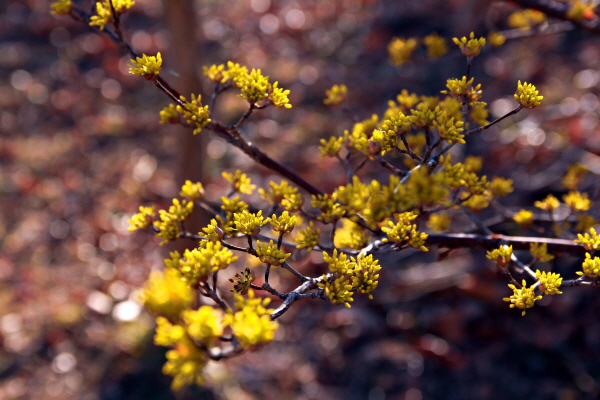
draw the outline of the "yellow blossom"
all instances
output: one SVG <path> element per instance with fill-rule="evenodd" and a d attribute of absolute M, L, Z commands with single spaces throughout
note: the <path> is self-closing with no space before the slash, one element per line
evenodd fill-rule
<path fill-rule="evenodd" d="M 295 240 L 297 248 L 305 248 L 309 250 L 318 245 L 319 238 L 321 229 L 314 229 L 314 223 L 310 222 L 308 227 L 300 230 L 298 235 Z"/>
<path fill-rule="evenodd" d="M 288 211 L 284 211 L 278 218 L 274 213 L 270 219 L 270 223 L 274 231 L 284 233 L 288 233 L 292 232 L 295 226 L 297 220 L 296 216 L 290 216 Z"/>
<path fill-rule="evenodd" d="M 257 240 L 256 243 L 256 252 L 260 260 L 265 263 L 269 264 L 273 266 L 278 266 L 282 264 L 292 253 L 285 253 L 275 245 L 272 239 L 269 243 L 262 243 Z"/>
<path fill-rule="evenodd" d="M 207 346 L 217 338 L 222 335 L 224 326 L 222 321 L 223 317 L 223 312 L 210 306 L 205 305 L 196 310 L 185 310 L 183 313 L 183 319 L 187 332 L 196 342 Z"/>
<path fill-rule="evenodd" d="M 58 15 L 65 15 L 70 13 L 73 8 L 73 4 L 72 4 L 71 0 L 56 0 L 51 4 L 51 8 L 52 8 L 51 14 Z"/>
<path fill-rule="evenodd" d="M 527 227 L 533 223 L 533 214 L 532 212 L 527 210 L 521 209 L 520 211 L 514 214 L 513 219 L 515 222 L 523 227 Z"/>
<path fill-rule="evenodd" d="M 352 291 L 353 287 L 346 276 L 341 276 L 336 278 L 331 282 L 328 280 L 324 280 L 323 282 L 316 284 L 323 290 L 325 295 L 329 298 L 332 304 L 344 304 L 344 307 L 351 308 L 350 302 L 354 300 L 352 296 Z"/>
<path fill-rule="evenodd" d="M 246 267 L 243 273 L 236 273 L 234 277 L 229 279 L 230 282 L 234 283 L 234 287 L 231 291 L 244 295 L 249 291 L 250 286 L 256 277 L 254 271 Z"/>
<path fill-rule="evenodd" d="M 335 157 L 339 152 L 343 143 L 344 137 L 337 137 L 331 136 L 328 140 L 320 139 L 321 146 L 319 146 L 320 153 L 318 157 L 324 157 L 328 156 L 331 157 Z"/>
<path fill-rule="evenodd" d="M 266 224 L 270 220 L 262 218 L 262 211 L 260 210 L 256 213 L 250 213 L 246 210 L 243 210 L 242 212 L 234 214 L 234 222 L 238 231 L 239 232 L 245 235 L 257 235 L 260 231 L 262 226 Z"/>
<path fill-rule="evenodd" d="M 140 57 L 130 60 L 133 65 L 129 69 L 129 73 L 136 75 L 141 76 L 148 80 L 152 80 L 156 78 L 154 77 L 159 74 L 161 70 L 162 60 L 161 54 L 159 51 L 156 56 L 148 56 L 144 54 Z"/>
<path fill-rule="evenodd" d="M 499 197 L 508 195 L 514 191 L 513 184 L 513 179 L 507 179 L 499 177 L 494 177 L 490 183 L 489 188 L 490 192 L 492 193 L 494 197 Z"/>
<path fill-rule="evenodd" d="M 578 239 L 574 241 L 575 243 L 582 244 L 585 249 L 589 251 L 596 250 L 600 249 L 600 236 L 596 232 L 595 228 L 590 228 L 589 233 L 582 234 L 578 234 Z"/>
<path fill-rule="evenodd" d="M 498 248 L 493 250 L 486 253 L 486 258 L 487 258 L 497 263 L 502 268 L 507 267 L 510 262 L 513 250 L 511 246 L 503 245 Z"/>
<path fill-rule="evenodd" d="M 597 278 L 600 274 L 600 258 L 596 257 L 592 258 L 590 254 L 586 253 L 585 259 L 582 265 L 582 271 L 576 271 L 576 274 L 581 276 L 585 275 L 591 278 Z"/>
<path fill-rule="evenodd" d="M 541 292 L 546 295 L 550 295 L 563 294 L 559 289 L 562 283 L 562 277 L 558 273 L 542 272 L 536 269 L 536 276 L 540 283 L 539 286 Z"/>
<path fill-rule="evenodd" d="M 170 104 L 159 112 L 160 118 L 159 124 L 176 124 L 181 122 L 180 114 L 177 110 L 176 106 L 174 104 Z"/>
<path fill-rule="evenodd" d="M 488 34 L 488 38 L 487 39 L 492 47 L 499 47 L 506 43 L 506 38 L 501 32 L 497 32 L 493 31 Z"/>
<path fill-rule="evenodd" d="M 162 272 L 157 271 L 153 271 L 147 281 L 144 287 L 139 293 L 140 299 L 145 308 L 156 315 L 163 316 L 171 320 L 176 319 L 183 311 L 191 306 L 194 299 L 194 294 L 192 290 L 186 283 L 181 280 L 181 275 L 175 270 L 169 269 Z"/>
<path fill-rule="evenodd" d="M 588 194 L 577 191 L 572 191 L 567 194 L 563 196 L 563 200 L 568 207 L 575 211 L 588 211 L 591 205 L 591 202 L 588 197 Z"/>
<path fill-rule="evenodd" d="M 128 221 L 131 224 L 128 228 L 129 231 L 135 231 L 139 229 L 143 229 L 149 227 L 152 223 L 155 213 L 155 206 L 145 207 L 140 205 L 139 212 L 133 215 Z"/>
<path fill-rule="evenodd" d="M 248 101 L 249 103 L 254 104 L 267 97 L 270 86 L 268 79 L 268 76 L 263 76 L 260 69 L 252 69 L 251 73 L 240 74 L 233 78 L 234 82 L 241 92 L 238 96 Z"/>
<path fill-rule="evenodd" d="M 257 185 L 251 184 L 251 179 L 244 173 L 243 173 L 238 169 L 233 173 L 223 172 L 222 175 L 232 186 L 233 190 L 240 193 L 249 195 L 252 194 Z"/>
<path fill-rule="evenodd" d="M 275 310 L 265 308 L 271 300 L 267 298 L 263 299 L 255 297 L 254 291 L 250 289 L 245 297 L 239 294 L 234 294 L 236 302 L 236 313 L 231 312 L 226 315 L 224 319 L 225 324 L 231 327 L 233 334 L 240 344 L 245 349 L 254 349 L 273 340 L 276 331 L 278 327 L 278 323 L 271 320 L 270 314 Z"/>
<path fill-rule="evenodd" d="M 391 64 L 395 66 L 400 66 L 407 62 L 416 48 L 418 44 L 418 40 L 415 38 L 411 38 L 407 39 L 395 37 L 394 36 L 388 45 L 388 52 Z"/>
<path fill-rule="evenodd" d="M 427 47 L 427 53 L 430 58 L 433 59 L 439 58 L 448 52 L 448 48 L 445 38 L 441 37 L 437 33 L 433 33 L 426 36 L 423 40 L 424 45 Z"/>
<path fill-rule="evenodd" d="M 543 262 L 551 261 L 551 260 L 555 258 L 554 256 L 548 253 L 547 248 L 547 244 L 545 243 L 536 243 L 532 242 L 530 245 L 530 253 L 537 259 Z"/>
<path fill-rule="evenodd" d="M 427 225 L 432 231 L 437 232 L 443 232 L 448 230 L 450 226 L 451 221 L 452 221 L 450 216 L 446 214 L 442 214 L 438 213 L 439 214 L 433 214 L 429 217 Z"/>
<path fill-rule="evenodd" d="M 528 9 L 516 11 L 509 15 L 507 22 L 510 27 L 525 30 L 529 29 L 534 26 L 539 24 L 546 20 L 546 15 L 538 10 Z"/>
<path fill-rule="evenodd" d="M 115 14 L 119 15 L 124 13 L 136 3 L 132 0 L 103 0 L 96 3 L 96 15 L 91 16 L 89 26 L 98 26 L 100 30 L 104 30 L 106 24 L 113 23 L 113 7 Z"/>
<path fill-rule="evenodd" d="M 526 309 L 534 306 L 534 302 L 543 298 L 541 295 L 536 296 L 533 287 L 527 288 L 525 279 L 522 282 L 522 288 L 518 289 L 515 285 L 511 284 L 507 286 L 513 290 L 513 295 L 508 298 L 504 298 L 503 300 L 511 303 L 510 306 L 512 308 L 516 308 L 523 309 L 522 315 L 524 316 L 526 313 Z"/>
<path fill-rule="evenodd" d="M 553 211 L 557 209 L 560 205 L 560 201 L 555 197 L 553 195 L 549 194 L 544 200 L 534 202 L 534 206 L 541 209 L 552 212 Z"/>
<path fill-rule="evenodd" d="M 278 87 L 278 82 L 275 82 L 272 86 L 268 97 L 271 102 L 275 108 L 282 108 L 280 107 L 289 108 L 293 108 L 289 101 L 288 96 L 291 90 L 285 90 Z"/>
<path fill-rule="evenodd" d="M 486 39 L 482 37 L 475 40 L 474 32 L 471 32 L 469 38 L 463 37 L 461 39 L 453 38 L 453 42 L 458 45 L 464 55 L 468 57 L 473 57 L 477 56 L 480 52 L 482 47 L 486 44 Z"/>
<path fill-rule="evenodd" d="M 208 105 L 202 107 L 201 99 L 201 95 L 196 96 L 192 94 L 189 103 L 184 96 L 180 96 L 180 99 L 183 103 L 183 105 L 177 105 L 176 110 L 181 113 L 182 113 L 185 118 L 187 123 L 196 126 L 192 134 L 198 134 L 207 123 L 211 122 L 210 113 L 208 109 Z"/>
<path fill-rule="evenodd" d="M 517 90 L 514 97 L 517 102 L 524 107 L 529 108 L 533 108 L 539 105 L 544 97 L 538 95 L 539 93 L 535 86 L 526 82 L 521 83 L 519 79 Z"/>
<path fill-rule="evenodd" d="M 340 104 L 345 101 L 348 89 L 346 85 L 342 84 L 343 85 L 334 85 L 329 89 L 326 90 L 326 97 L 323 102 L 323 104 L 336 106 Z"/>
<path fill-rule="evenodd" d="M 166 354 L 167 361 L 162 368 L 162 372 L 166 375 L 173 376 L 173 380 L 171 386 L 172 390 L 176 391 L 187 385 L 193 384 L 202 385 L 204 380 L 201 374 L 202 370 L 208 363 L 209 359 L 205 351 L 201 350 L 189 340 L 180 342 L 176 345 L 175 349 L 169 350 Z"/>
<path fill-rule="evenodd" d="M 179 195 L 188 199 L 193 200 L 197 200 L 201 199 L 204 195 L 204 189 L 202 183 L 199 182 L 193 183 L 189 180 L 186 180 L 184 185 L 181 188 Z"/>

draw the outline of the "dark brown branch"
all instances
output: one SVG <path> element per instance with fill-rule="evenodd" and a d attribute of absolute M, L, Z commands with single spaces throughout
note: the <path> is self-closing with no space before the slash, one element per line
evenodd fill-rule
<path fill-rule="evenodd" d="M 562 2 L 554 0 L 513 0 L 511 1 L 523 7 L 538 10 L 551 17 L 566 21 L 568 21 L 582 29 L 595 34 L 600 34 L 600 19 L 596 17 L 589 20 L 584 19 L 576 20 L 569 18 L 568 13 L 570 6 L 570 4 L 566 2 Z"/>
<path fill-rule="evenodd" d="M 514 249 L 524 250 L 528 250 L 531 243 L 546 244 L 549 252 L 556 253 L 562 252 L 581 255 L 585 253 L 584 247 L 570 240 L 534 237 L 528 237 L 510 236 L 498 234 L 488 235 L 483 235 L 460 233 L 449 233 L 447 234 L 430 234 L 426 241 L 426 246 L 436 246 L 450 248 L 479 248 L 488 250 L 499 247 L 501 244 L 512 245 Z"/>

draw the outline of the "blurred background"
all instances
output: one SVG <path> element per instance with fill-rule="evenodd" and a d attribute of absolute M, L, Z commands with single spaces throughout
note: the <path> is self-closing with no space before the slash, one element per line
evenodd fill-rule
<path fill-rule="evenodd" d="M 597 399 L 600 393 L 600 296 L 595 288 L 565 288 L 562 296 L 547 297 L 523 317 L 501 300 L 510 294 L 506 280 L 480 250 L 456 250 L 440 262 L 440 250 L 426 254 L 406 252 L 382 259 L 382 281 L 372 300 L 358 298 L 351 310 L 318 301 L 301 301 L 282 317 L 276 341 L 259 351 L 207 366 L 207 387 L 170 392 L 170 379 L 160 373 L 166 350 L 152 345 L 153 319 L 142 310 L 133 293 L 174 247 L 159 248 L 157 239 L 143 232 L 129 233 L 127 220 L 140 204 L 166 207 L 185 179 L 202 180 L 212 201 L 229 191 L 220 171 L 242 169 L 259 185 L 279 178 L 207 131 L 195 137 L 183 127 L 158 125 L 158 113 L 169 100 L 144 79 L 128 74 L 129 58 L 104 36 L 67 17 L 49 15 L 49 0 L 6 0 L 0 3 L 0 399 L 303 399 L 408 399 Z M 405 64 L 396 68 L 388 62 L 387 45 L 394 36 L 422 38 L 434 31 L 447 38 L 512 29 L 505 21 L 517 8 L 513 3 L 478 0 L 419 1 L 371 0 L 170 0 L 139 0 L 123 20 L 124 35 L 140 53 L 164 55 L 163 75 L 181 94 L 200 93 L 209 97 L 213 86 L 202 76 L 202 66 L 233 61 L 259 69 L 289 90 L 293 109 L 268 109 L 252 115 L 243 132 L 260 148 L 326 192 L 345 182 L 345 173 L 335 160 L 318 158 L 319 140 L 352 128 L 352 120 L 341 109 L 323 106 L 324 91 L 334 84 L 347 84 L 349 111 L 361 120 L 382 112 L 402 89 L 431 97 L 445 88 L 446 79 L 464 76 L 466 61 L 456 48 L 437 60 L 428 60 L 422 48 Z M 559 181 L 567 166 L 578 161 L 591 170 L 581 187 L 597 201 L 600 143 L 598 132 L 600 40 L 578 29 L 550 35 L 526 35 L 497 48 L 486 46 L 471 70 L 495 119 L 513 108 L 517 80 L 535 83 L 545 97 L 541 107 L 527 110 L 461 145 L 454 160 L 470 154 L 484 157 L 483 173 L 514 179 L 515 193 L 500 202 L 511 210 L 531 209 L 535 200 L 566 193 Z M 246 106 L 231 90 L 218 99 L 215 117 L 226 123 L 236 120 Z M 561 254 L 545 268 L 573 278 L 582 258 Z M 294 263 L 304 275 L 318 276 L 325 269 L 319 257 L 296 253 Z M 369 165 L 360 172 L 363 178 L 387 177 L 378 165 Z M 273 277 L 285 290 L 289 275 Z M 513 228 L 498 233 L 531 235 Z M 75 2 L 87 10 L 90 2 Z"/>

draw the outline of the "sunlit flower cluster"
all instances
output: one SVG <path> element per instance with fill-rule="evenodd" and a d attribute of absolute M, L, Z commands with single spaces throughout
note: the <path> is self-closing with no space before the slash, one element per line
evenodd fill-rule
<path fill-rule="evenodd" d="M 271 320 L 270 314 L 275 310 L 266 308 L 271 300 L 267 298 L 262 299 L 255 297 L 254 291 L 250 289 L 245 297 L 235 293 L 236 307 L 236 312 L 228 313 L 224 318 L 224 322 L 231 328 L 234 335 L 244 349 L 253 349 L 272 341 L 278 327 L 278 323 Z"/>
<path fill-rule="evenodd" d="M 96 2 L 96 15 L 91 16 L 89 26 L 98 26 L 100 30 L 104 29 L 106 25 L 114 22 L 114 14 L 119 15 L 124 13 L 136 3 L 132 0 L 105 0 Z"/>
<path fill-rule="evenodd" d="M 73 7 L 71 0 L 55 0 L 51 5 L 51 10 L 52 8 L 51 14 L 60 15 L 64 15 L 68 14 L 72 11 Z"/>
<path fill-rule="evenodd" d="M 405 38 L 394 37 L 388 45 L 388 52 L 391 64 L 395 66 L 400 66 L 407 62 L 416 48 L 418 44 L 418 40 L 415 38 L 403 39 Z"/>
<path fill-rule="evenodd" d="M 342 84 L 343 85 L 334 85 L 329 89 L 326 90 L 326 97 L 323 101 L 324 104 L 337 106 L 338 105 L 345 101 L 348 89 L 346 85 Z"/>
<path fill-rule="evenodd" d="M 189 103 L 183 95 L 179 98 L 184 105 L 177 105 L 176 107 L 177 111 L 183 115 L 187 123 L 195 126 L 193 133 L 198 134 L 207 123 L 211 122 L 209 108 L 208 110 L 209 105 L 203 106 L 201 100 L 201 95 L 196 96 L 192 93 Z"/>
<path fill-rule="evenodd" d="M 581 244 L 588 251 L 594 251 L 600 249 L 600 237 L 594 228 L 590 228 L 589 233 L 579 234 L 577 235 L 578 239 L 575 240 L 575 243 Z"/>
<path fill-rule="evenodd" d="M 542 272 L 536 269 L 536 277 L 539 281 L 539 288 L 541 292 L 545 295 L 550 295 L 563 294 L 559 289 L 562 283 L 562 277 L 558 273 L 546 272 Z"/>
<path fill-rule="evenodd" d="M 159 51 L 156 56 L 148 56 L 144 54 L 140 57 L 130 60 L 133 65 L 129 69 L 129 73 L 136 75 L 141 76 L 148 80 L 153 80 L 160 73 L 162 64 L 162 59 L 161 54 Z"/>
<path fill-rule="evenodd" d="M 468 57 L 473 57 L 478 56 L 482 48 L 486 43 L 486 39 L 482 37 L 477 39 L 475 37 L 474 32 L 471 32 L 469 38 L 463 36 L 461 39 L 453 38 L 453 42 L 459 47 L 464 55 Z"/>
<path fill-rule="evenodd" d="M 521 83 L 520 79 L 518 82 L 517 90 L 514 95 L 515 100 L 521 105 L 527 108 L 534 108 L 540 104 L 544 97 L 542 96 L 538 96 L 539 92 L 534 85 L 526 82 Z"/>
<path fill-rule="evenodd" d="M 432 59 L 435 59 L 441 57 L 449 51 L 448 47 L 446 43 L 446 39 L 440 36 L 436 33 L 433 33 L 423 38 L 423 43 L 426 47 L 428 56 Z"/>
<path fill-rule="evenodd" d="M 522 315 L 525 316 L 527 308 L 533 308 L 535 301 L 542 299 L 542 295 L 535 295 L 533 287 L 527 287 L 525 279 L 522 282 L 522 288 L 517 288 L 514 284 L 510 284 L 507 286 L 513 290 L 513 295 L 507 298 L 504 298 L 503 300 L 511 303 L 509 307 L 513 308 L 523 309 Z"/>
<path fill-rule="evenodd" d="M 500 267 L 504 268 L 507 267 L 511 260 L 512 253 L 513 251 L 512 246 L 503 245 L 496 249 L 486 252 L 486 257 L 491 260 L 497 263 Z"/>

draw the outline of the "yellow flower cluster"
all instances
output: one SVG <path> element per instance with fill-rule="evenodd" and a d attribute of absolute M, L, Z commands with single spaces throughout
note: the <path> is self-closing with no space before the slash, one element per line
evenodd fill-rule
<path fill-rule="evenodd" d="M 273 231 L 282 233 L 291 233 L 296 225 L 297 220 L 297 216 L 290 216 L 288 211 L 284 211 L 278 218 L 274 213 L 269 220 L 272 227 Z"/>
<path fill-rule="evenodd" d="M 474 32 L 471 32 L 469 38 L 463 37 L 461 39 L 453 38 L 453 42 L 459 47 L 464 55 L 468 57 L 473 57 L 478 56 L 482 48 L 486 43 L 486 39 L 482 37 L 475 40 Z"/>
<path fill-rule="evenodd" d="M 223 172 L 222 175 L 231 185 L 234 191 L 243 194 L 251 195 L 255 191 L 256 185 L 252 184 L 250 178 L 244 173 L 243 173 L 238 169 L 233 173 Z"/>
<path fill-rule="evenodd" d="M 581 276 L 585 275 L 591 278 L 597 278 L 600 274 L 600 258 L 596 257 L 592 258 L 590 254 L 586 253 L 585 259 L 582 265 L 582 271 L 576 271 L 576 274 Z"/>
<path fill-rule="evenodd" d="M 231 237 L 235 237 L 238 233 L 236 225 L 234 221 L 234 215 L 248 209 L 248 204 L 242 200 L 237 196 L 231 199 L 224 196 L 220 198 L 222 203 L 221 208 L 225 211 L 225 215 L 224 219 L 221 215 L 217 215 L 216 218 L 225 233 Z"/>
<path fill-rule="evenodd" d="M 249 291 L 250 286 L 256 277 L 254 271 L 249 268 L 245 268 L 244 272 L 235 274 L 234 278 L 229 279 L 230 282 L 234 283 L 234 287 L 231 291 L 244 295 Z"/>
<path fill-rule="evenodd" d="M 330 300 L 334 304 L 343 304 L 348 308 L 352 307 L 349 303 L 353 301 L 353 290 L 361 294 L 368 294 L 369 298 L 373 298 L 370 293 L 378 286 L 378 279 L 380 274 L 376 273 L 382 269 L 377 260 L 373 259 L 372 255 L 365 256 L 361 254 L 356 259 L 352 256 L 349 260 L 345 253 L 339 253 L 335 249 L 331 256 L 323 252 L 324 259 L 329 265 L 330 272 L 334 274 L 333 279 L 328 279 L 324 276 L 322 282 L 317 285 L 323 289 L 324 293 Z"/>
<path fill-rule="evenodd" d="M 391 64 L 395 66 L 400 66 L 407 62 L 416 48 L 418 44 L 418 40 L 415 38 L 403 39 L 405 38 L 393 37 L 389 44 L 387 48 Z"/>
<path fill-rule="evenodd" d="M 271 320 L 270 314 L 275 310 L 266 308 L 270 302 L 269 298 L 262 299 L 255 297 L 254 291 L 249 289 L 247 298 L 235 293 L 235 300 L 236 312 L 226 314 L 224 318 L 224 323 L 231 327 L 233 334 L 244 349 L 255 349 L 273 340 L 276 331 L 278 327 L 278 323 Z"/>
<path fill-rule="evenodd" d="M 218 227 L 216 219 L 212 219 L 208 226 L 204 228 L 202 228 L 202 234 L 205 236 L 207 240 L 214 241 L 219 241 L 223 239 L 224 235 L 222 229 Z"/>
<path fill-rule="evenodd" d="M 458 143 L 465 144 L 464 135 L 460 133 L 463 132 L 463 121 L 455 121 L 455 117 L 449 117 L 447 112 L 445 110 L 437 112 L 436 120 L 432 123 L 437 129 L 439 136 L 447 142 L 451 144 L 454 143 Z"/>
<path fill-rule="evenodd" d="M 507 286 L 513 290 L 513 294 L 508 298 L 504 298 L 503 300 L 511 303 L 510 306 L 512 308 L 516 308 L 523 309 L 522 315 L 525 316 L 527 308 L 533 308 L 535 301 L 542 299 L 541 295 L 536 296 L 533 287 L 527 288 L 526 282 L 524 279 L 522 282 L 522 288 L 517 288 L 514 284 L 510 284 Z"/>
<path fill-rule="evenodd" d="M 418 232 L 417 225 L 412 223 L 418 215 L 416 212 L 404 212 L 406 213 L 396 214 L 395 216 L 397 223 L 395 224 L 390 221 L 388 223 L 389 227 L 383 227 L 382 230 L 387 234 L 387 238 L 383 239 L 384 242 L 391 242 L 400 243 L 405 242 L 411 247 L 420 249 L 423 251 L 429 251 L 424 245 L 428 236 L 426 233 Z"/>
<path fill-rule="evenodd" d="M 336 106 L 340 104 L 345 101 L 348 89 L 346 85 L 342 84 L 343 85 L 334 85 L 329 89 L 326 90 L 326 97 L 323 101 L 323 104 Z"/>
<path fill-rule="evenodd" d="M 564 203 L 574 211 L 586 211 L 590 209 L 591 203 L 587 193 L 582 193 L 578 191 L 572 191 L 567 194 L 563 196 Z"/>
<path fill-rule="evenodd" d="M 546 20 L 546 15 L 538 10 L 530 9 L 524 9 L 526 10 L 521 10 L 511 13 L 507 19 L 507 23 L 511 28 L 515 28 L 525 30 L 529 29 L 534 26 L 538 25 Z"/>
<path fill-rule="evenodd" d="M 183 115 L 187 123 L 196 126 L 192 134 L 198 134 L 207 123 L 211 122 L 210 113 L 208 109 L 208 105 L 202 107 L 201 95 L 196 96 L 192 94 L 189 103 L 183 95 L 180 99 L 184 105 L 177 105 L 176 110 Z"/>
<path fill-rule="evenodd" d="M 581 164 L 577 164 L 570 165 L 567 169 L 566 173 L 562 179 L 562 183 L 565 188 L 569 190 L 576 190 L 579 184 L 589 170 L 588 168 Z"/>
<path fill-rule="evenodd" d="M 524 227 L 526 227 L 532 224 L 533 222 L 533 214 L 531 211 L 525 210 L 521 210 L 514 215 L 513 214 L 513 219 L 514 219 L 516 223 Z"/>
<path fill-rule="evenodd" d="M 227 61 L 227 69 L 225 69 L 225 65 L 213 65 L 209 67 L 203 66 L 203 72 L 205 76 L 214 81 L 220 83 L 226 83 L 230 81 L 235 80 L 238 76 L 242 75 L 247 74 L 247 68 L 237 63 L 233 63 L 232 61 Z"/>
<path fill-rule="evenodd" d="M 155 235 L 164 239 L 160 245 L 163 245 L 179 237 L 179 223 L 188 218 L 192 211 L 194 204 L 192 201 L 184 200 L 181 202 L 177 199 L 173 199 L 173 203 L 168 210 L 159 210 L 159 220 L 153 220 L 153 227 L 159 232 Z M 154 207 L 140 207 L 140 212 L 129 219 L 130 225 L 129 230 L 134 231 L 138 229 L 149 227 L 153 219 L 154 211 Z"/>
<path fill-rule="evenodd" d="M 441 37 L 437 33 L 433 33 L 423 38 L 423 43 L 426 47 L 429 58 L 433 59 L 437 59 L 445 54 L 449 51 L 445 38 Z"/>
<path fill-rule="evenodd" d="M 447 214 L 441 213 L 433 214 L 429 217 L 427 223 L 427 227 L 429 227 L 432 231 L 437 232 L 443 232 L 448 230 L 452 221 L 451 217 Z"/>
<path fill-rule="evenodd" d="M 89 26 L 98 26 L 100 30 L 104 29 L 106 25 L 113 22 L 113 6 L 115 14 L 119 15 L 124 13 L 136 3 L 132 0 L 103 0 L 96 3 L 96 15 L 91 16 Z"/>
<path fill-rule="evenodd" d="M 535 258 L 540 261 L 545 262 L 551 261 L 551 260 L 555 258 L 554 255 L 549 254 L 547 248 L 547 244 L 545 243 L 533 243 L 533 241 L 530 245 L 530 252 L 533 256 Z"/>
<path fill-rule="evenodd" d="M 234 213 L 233 217 L 233 221 L 236 227 L 238 232 L 245 235 L 255 235 L 259 234 L 262 226 L 269 222 L 269 218 L 265 219 L 262 216 L 262 210 L 259 210 L 258 213 L 251 213 L 244 209 L 241 213 Z"/>
<path fill-rule="evenodd" d="M 534 202 L 534 206 L 543 210 L 545 210 L 551 212 L 557 209 L 560 205 L 560 201 L 555 197 L 551 194 L 550 194 L 543 200 Z"/>
<path fill-rule="evenodd" d="M 186 180 L 179 193 L 179 196 L 183 197 L 190 200 L 201 200 L 204 195 L 204 189 L 202 183 L 199 182 L 193 183 L 189 180 Z"/>
<path fill-rule="evenodd" d="M 562 278 L 559 273 L 543 272 L 536 270 L 536 278 L 540 281 L 539 287 L 540 291 L 545 295 L 550 295 L 563 294 L 559 289 L 562 283 Z"/>
<path fill-rule="evenodd" d="M 486 253 L 486 258 L 487 258 L 493 261 L 503 268 L 507 267 L 510 262 L 513 250 L 511 246 L 503 245 L 498 248 L 493 250 Z"/>
<path fill-rule="evenodd" d="M 292 108 L 292 106 L 289 102 L 288 94 L 289 95 L 291 90 L 285 90 L 278 87 L 278 82 L 275 82 L 272 86 L 268 97 L 271 103 L 274 107 L 279 108 L 283 107 L 286 108 Z"/>
<path fill-rule="evenodd" d="M 170 104 L 162 109 L 159 114 L 160 118 L 159 124 L 177 124 L 181 122 L 180 114 L 177 110 L 176 106 L 174 104 Z"/>
<path fill-rule="evenodd" d="M 346 248 L 358 250 L 365 247 L 369 238 L 364 229 L 359 225 L 347 219 L 342 219 L 342 227 L 338 227 L 335 232 L 334 241 L 334 245 L 339 248 Z"/>
<path fill-rule="evenodd" d="M 219 241 L 202 240 L 199 247 L 191 250 L 187 249 L 185 250 L 182 258 L 177 250 L 170 253 L 171 258 L 164 260 L 166 268 L 178 271 L 181 275 L 180 279 L 193 287 L 199 282 L 205 280 L 209 274 L 228 267 L 232 263 L 238 259 L 229 249 L 223 248 Z"/>
<path fill-rule="evenodd" d="M 191 307 L 194 297 L 194 292 L 186 283 L 181 280 L 181 276 L 176 270 L 168 269 L 162 272 L 153 271 L 150 275 L 144 287 L 139 293 L 140 300 L 146 309 L 157 315 L 166 317 L 171 320 L 176 318 L 185 310 Z"/>
<path fill-rule="evenodd" d="M 276 244 L 271 239 L 269 243 L 262 243 L 257 240 L 256 243 L 256 252 L 261 262 L 274 266 L 278 266 L 285 262 L 285 261 L 292 253 L 284 253 L 284 251 L 278 248 Z"/>
<path fill-rule="evenodd" d="M 251 104 L 255 105 L 267 97 L 276 108 L 284 107 L 285 108 L 290 108 L 293 106 L 289 103 L 288 94 L 291 92 L 278 87 L 278 81 L 271 85 L 269 82 L 269 77 L 262 75 L 261 69 L 254 69 L 249 73 L 245 70 L 240 69 L 235 75 L 231 77 L 235 84 L 241 92 L 238 96 L 246 100 Z"/>
<path fill-rule="evenodd" d="M 567 17 L 575 21 L 580 21 L 583 19 L 593 19 L 596 15 L 594 10 L 596 6 L 594 2 L 578 0 L 573 0 L 575 1 L 570 2 L 570 6 L 567 11 Z"/>
<path fill-rule="evenodd" d="M 298 193 L 298 189 L 296 187 L 290 186 L 288 182 L 283 179 L 280 184 L 270 181 L 268 190 L 262 189 L 264 188 L 259 188 L 259 193 L 262 199 L 267 200 L 271 205 L 278 204 L 285 199 L 290 199 Z"/>
<path fill-rule="evenodd" d="M 594 251 L 600 249 L 600 237 L 594 228 L 590 228 L 589 233 L 582 234 L 578 234 L 578 239 L 573 242 L 583 245 L 587 251 Z"/>
<path fill-rule="evenodd" d="M 328 140 L 324 139 L 320 139 L 321 146 L 318 147 L 320 151 L 319 157 L 334 157 L 338 154 L 341 149 L 343 141 L 344 141 L 344 137 L 337 137 L 331 136 Z"/>
<path fill-rule="evenodd" d="M 297 248 L 305 248 L 311 250 L 318 245 L 321 229 L 314 229 L 314 224 L 311 220 L 308 227 L 304 229 L 300 229 L 298 235 L 295 240 Z"/>
<path fill-rule="evenodd" d="M 135 231 L 139 229 L 144 229 L 148 227 L 152 224 L 155 213 L 155 206 L 145 207 L 140 205 L 139 212 L 133 215 L 128 221 L 130 225 L 128 228 L 128 231 Z"/>
<path fill-rule="evenodd" d="M 487 39 L 491 46 L 494 47 L 499 47 L 506 43 L 506 38 L 501 32 L 491 31 L 493 32 L 489 32 L 488 37 Z"/>
<path fill-rule="evenodd" d="M 52 8 L 51 14 L 58 15 L 64 15 L 68 14 L 72 11 L 73 7 L 71 0 L 56 0 L 51 4 L 51 8 Z"/>
<path fill-rule="evenodd" d="M 515 100 L 524 107 L 529 108 L 534 108 L 539 105 L 544 97 L 542 96 L 538 96 L 539 92 L 533 84 L 529 84 L 526 82 L 522 83 L 519 79 L 518 83 L 517 90 L 514 95 Z"/>
<path fill-rule="evenodd" d="M 162 62 L 161 52 L 158 52 L 156 56 L 148 56 L 144 54 L 140 57 L 130 60 L 133 65 L 129 68 L 129 72 L 132 74 L 144 77 L 147 80 L 154 80 L 161 70 Z"/>

